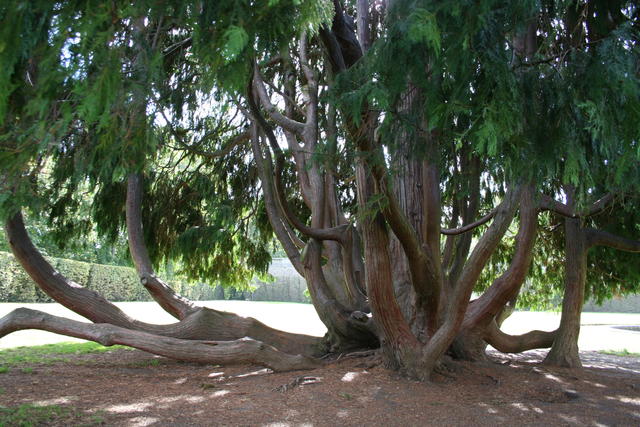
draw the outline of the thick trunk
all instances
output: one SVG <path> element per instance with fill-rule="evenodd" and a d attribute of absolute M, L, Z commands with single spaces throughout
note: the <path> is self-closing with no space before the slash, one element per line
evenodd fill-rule
<path fill-rule="evenodd" d="M 409 325 L 402 312 L 395 295 L 392 262 L 389 245 L 389 233 L 386 228 L 382 216 L 378 213 L 364 221 L 362 226 L 364 243 L 364 254 L 366 277 L 366 286 L 373 317 L 378 328 L 384 357 L 387 365 L 400 370 L 413 377 L 422 378 L 424 373 L 420 366 L 421 345 L 412 332 Z M 369 181 L 369 176 L 364 166 L 361 162 L 357 167 L 356 178 L 358 182 L 358 198 L 361 211 L 365 212 L 372 188 Z"/>
<path fill-rule="evenodd" d="M 545 364 L 567 367 L 581 367 L 578 345 L 578 339 L 580 331 L 580 321 L 582 308 L 584 300 L 587 260 L 586 234 L 578 219 L 565 218 L 565 243 L 566 247 L 565 270 L 565 291 L 563 300 L 561 320 L 557 335 L 549 352 L 544 361 Z"/>
<path fill-rule="evenodd" d="M 108 346 L 119 344 L 135 348 L 166 357 L 184 361 L 213 364 L 234 364 L 253 363 L 265 366 L 277 371 L 285 371 L 303 369 L 313 369 L 319 365 L 317 361 L 304 356 L 284 353 L 271 346 L 249 338 L 243 338 L 231 341 L 188 340 L 156 335 L 144 332 L 132 330 L 108 324 L 89 324 L 63 318 L 24 308 L 18 308 L 0 320 L 0 338 L 12 332 L 25 329 L 38 329 L 73 337 L 90 340 Z"/>
<path fill-rule="evenodd" d="M 339 302 L 333 295 L 327 283 L 321 264 L 321 244 L 315 240 L 311 240 L 307 245 L 304 255 L 305 276 L 307 280 L 311 297 L 317 312 L 323 323 L 327 326 L 328 332 L 325 339 L 328 350 L 332 352 L 338 352 L 350 350 L 356 348 L 369 348 L 378 346 L 378 340 L 370 318 L 362 312 L 350 310 Z"/>
<path fill-rule="evenodd" d="M 381 342 L 383 353 L 389 366 L 404 371 L 410 376 L 421 378 L 424 373 L 420 366 L 420 355 L 421 345 L 412 332 L 397 302 L 392 284 L 393 282 L 388 236 L 384 226 L 382 218 L 378 216 L 363 226 L 365 245 L 366 285 L 373 315 L 382 337 Z"/>

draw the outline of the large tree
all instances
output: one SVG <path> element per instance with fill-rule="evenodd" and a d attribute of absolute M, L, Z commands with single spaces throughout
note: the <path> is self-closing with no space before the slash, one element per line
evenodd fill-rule
<path fill-rule="evenodd" d="M 1 201 L 11 250 L 38 285 L 53 298 L 99 325 L 90 326 L 21 309 L 0 320 L 0 335 L 23 328 L 39 328 L 110 344 L 121 343 L 178 359 L 219 362 L 252 361 L 277 369 L 313 367 L 322 353 L 379 347 L 387 364 L 415 378 L 426 378 L 449 358 L 481 359 L 488 344 L 506 353 L 551 347 L 547 363 L 579 366 L 577 339 L 586 288 L 603 297 L 613 290 L 637 291 L 638 267 L 623 252 L 640 252 L 640 231 L 636 214 L 640 193 L 640 103 L 639 8 L 631 1 L 426 1 L 306 1 L 302 0 L 187 2 L 5 1 L 0 7 L 3 25 L 0 37 Z M 72 228 L 81 196 L 95 193 L 92 216 L 97 232 L 111 237 L 126 229 L 131 256 L 143 284 L 162 307 L 179 320 L 171 326 L 148 325 L 130 318 L 109 302 L 56 273 L 29 240 L 20 211 L 25 209 Z M 274 236 L 308 284 L 313 303 L 328 332 L 323 340 L 274 330 L 254 320 L 202 308 L 180 296 L 155 275 L 154 266 L 173 259 L 190 277 L 238 284 L 267 269 Z M 510 336 L 499 329 L 521 293 L 530 304 L 549 294 L 549 288 L 564 292 L 562 320 L 557 331 Z"/>

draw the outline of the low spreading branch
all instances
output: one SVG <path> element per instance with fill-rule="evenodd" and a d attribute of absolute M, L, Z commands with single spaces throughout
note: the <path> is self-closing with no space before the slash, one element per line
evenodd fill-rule
<path fill-rule="evenodd" d="M 156 335 L 144 332 L 131 330 L 109 324 L 93 324 L 76 321 L 25 308 L 19 308 L 0 319 L 0 338 L 15 331 L 26 329 L 37 329 L 96 342 L 105 346 L 124 345 L 155 354 L 182 361 L 212 364 L 232 364 L 253 363 L 268 367 L 276 371 L 285 371 L 316 368 L 320 364 L 313 359 L 300 355 L 291 355 L 280 351 L 275 348 L 250 338 L 244 338 L 232 341 L 214 341 L 188 340 Z"/>
<path fill-rule="evenodd" d="M 509 335 L 500 330 L 494 321 L 487 329 L 484 337 L 485 341 L 498 350 L 504 353 L 518 353 L 529 350 L 541 348 L 547 348 L 551 347 L 557 334 L 557 330 L 549 332 L 536 330 L 520 335 Z"/>

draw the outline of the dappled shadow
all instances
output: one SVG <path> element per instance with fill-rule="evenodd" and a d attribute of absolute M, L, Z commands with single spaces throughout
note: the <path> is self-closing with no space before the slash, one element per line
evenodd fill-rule
<path fill-rule="evenodd" d="M 520 401 L 517 396 L 491 404 L 483 403 L 477 405 L 493 416 L 512 417 L 517 415 L 522 417 L 538 419 L 541 423 L 571 425 L 640 425 L 640 359 L 610 355 L 594 352 L 581 352 L 580 356 L 583 363 L 583 369 L 575 369 L 552 367 L 540 364 L 546 355 L 547 350 L 534 350 L 516 355 L 506 355 L 496 352 L 490 354 L 500 365 L 512 367 L 511 381 L 520 381 L 526 392 L 522 393 Z"/>
<path fill-rule="evenodd" d="M 272 426 L 329 425 L 493 425 L 497 424 L 552 425 L 636 425 L 640 423 L 640 376 L 637 359 L 618 365 L 618 357 L 584 352 L 583 359 L 588 368 L 581 370 L 551 368 L 539 365 L 546 352 L 540 351 L 510 357 L 494 352 L 490 363 L 460 363 L 457 370 L 430 383 L 421 383 L 407 380 L 395 373 L 361 359 L 344 360 L 313 371 L 277 373 L 251 366 L 220 367 L 175 362 L 137 351 L 118 350 L 109 354 L 78 356 L 68 364 L 36 365 L 30 376 L 14 369 L 0 377 L 0 386 L 7 391 L 1 397 L 4 405 L 16 406 L 23 403 L 69 406 L 92 416 L 99 415 L 107 425 L 147 426 L 152 425 L 264 425 Z M 299 380 L 311 377 L 314 381 Z"/>

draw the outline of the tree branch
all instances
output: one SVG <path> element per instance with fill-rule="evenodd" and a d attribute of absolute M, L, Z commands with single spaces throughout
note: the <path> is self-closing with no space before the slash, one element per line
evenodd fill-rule
<path fill-rule="evenodd" d="M 363 52 L 366 52 L 369 48 L 371 44 L 370 27 L 369 4 L 369 0 L 357 0 L 356 11 L 357 9 L 357 33 L 361 48 Z"/>
<path fill-rule="evenodd" d="M 162 308 L 173 316 L 180 320 L 200 309 L 193 302 L 178 294 L 169 286 L 155 275 L 144 239 L 142 220 L 142 178 L 141 174 L 131 173 L 128 178 L 126 206 L 126 219 L 129 250 L 137 272 L 141 282 L 153 298 Z"/>
<path fill-rule="evenodd" d="M 508 191 L 503 201 L 498 208 L 495 219 L 492 224 L 477 243 L 461 274 L 460 278 L 456 284 L 452 296 L 449 301 L 445 319 L 443 324 L 432 337 L 423 349 L 423 362 L 427 371 L 431 372 L 437 359 L 443 354 L 452 342 L 462 323 L 471 293 L 481 272 L 513 219 L 521 191 L 520 186 Z"/>
<path fill-rule="evenodd" d="M 557 334 L 557 330 L 551 332 L 536 330 L 520 335 L 510 335 L 501 331 L 495 322 L 492 322 L 483 337 L 485 341 L 498 350 L 504 353 L 518 353 L 529 350 L 541 348 L 547 348 L 551 347 Z"/>
<path fill-rule="evenodd" d="M 263 107 L 265 108 L 271 118 L 279 125 L 291 132 L 301 136 L 305 129 L 305 124 L 294 120 L 287 117 L 278 111 L 277 107 L 272 104 L 259 71 L 258 67 L 254 67 L 253 76 L 253 87 L 257 94 Z"/>
<path fill-rule="evenodd" d="M 517 295 L 528 273 L 533 255 L 533 248 L 535 243 L 537 231 L 537 210 L 533 200 L 533 191 L 532 187 L 526 187 L 520 199 L 520 224 L 518 233 L 516 237 L 516 249 L 508 269 L 500 276 L 492 284 L 472 305 L 465 316 L 463 328 L 466 329 L 484 325 L 494 318 L 502 309 L 505 305 Z"/>
<path fill-rule="evenodd" d="M 441 234 L 446 235 L 458 235 L 466 233 L 490 221 L 494 217 L 496 213 L 496 208 L 489 212 L 489 213 L 478 220 L 474 222 L 461 227 L 456 229 L 441 229 Z"/>
<path fill-rule="evenodd" d="M 233 341 L 216 341 L 188 340 L 155 335 L 149 333 L 131 330 L 109 324 L 94 324 L 80 322 L 25 308 L 19 308 L 0 319 L 0 338 L 14 331 L 29 329 L 37 329 L 97 342 L 105 346 L 124 345 L 177 360 L 211 364 L 231 364 L 254 363 L 268 367 L 276 371 L 284 371 L 315 368 L 320 365 L 316 360 L 300 355 L 291 355 L 280 351 L 275 348 L 250 338 L 244 338 Z"/>
<path fill-rule="evenodd" d="M 300 334 L 293 334 L 273 329 L 252 318 L 242 317 L 235 314 L 204 308 L 198 310 L 179 322 L 166 325 L 158 325 L 141 322 L 130 317 L 117 307 L 96 292 L 67 279 L 53 268 L 34 246 L 25 229 L 21 214 L 19 213 L 7 221 L 5 229 L 13 254 L 34 282 L 48 295 L 62 305 L 96 323 L 107 323 L 128 329 L 147 332 L 152 334 L 183 339 L 216 340 L 233 340 L 248 336 L 275 346 L 281 350 L 290 353 L 310 354 L 321 339 Z"/>
<path fill-rule="evenodd" d="M 593 203 L 584 211 L 580 212 L 576 212 L 566 204 L 560 202 L 545 194 L 541 194 L 540 205 L 539 203 L 540 210 L 548 210 L 569 218 L 582 218 L 594 215 L 605 209 L 607 205 L 611 203 L 614 199 L 613 193 L 609 193 L 604 196 Z"/>
<path fill-rule="evenodd" d="M 587 247 L 589 248 L 595 246 L 604 246 L 628 252 L 640 252 L 640 240 L 635 240 L 623 237 L 601 230 L 590 228 L 585 230 L 587 237 Z"/>

